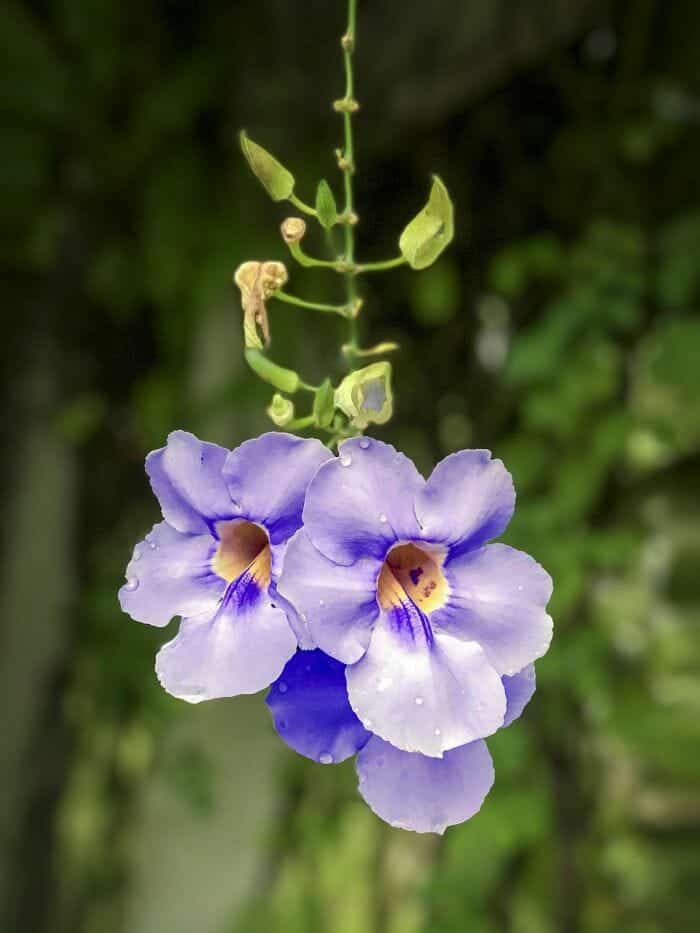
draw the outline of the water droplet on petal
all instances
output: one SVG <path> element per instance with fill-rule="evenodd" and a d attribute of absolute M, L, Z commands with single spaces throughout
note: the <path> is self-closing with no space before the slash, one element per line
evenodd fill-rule
<path fill-rule="evenodd" d="M 325 605 L 325 600 L 321 599 L 319 601 L 319 605 L 320 607 L 324 607 Z"/>
<path fill-rule="evenodd" d="M 149 541 L 149 548 L 152 550 L 156 550 L 157 548 L 157 543 L 151 540 L 152 541 Z"/>
<path fill-rule="evenodd" d="M 423 697 L 419 696 L 415 697 L 415 704 L 419 706 L 423 705 L 424 701 Z"/>
<path fill-rule="evenodd" d="M 361 448 L 365 450 L 369 448 L 370 446 L 370 439 L 365 437 L 363 437 L 359 442 L 360 449 Z"/>
<path fill-rule="evenodd" d="M 380 523 L 384 524 L 388 522 L 388 519 L 386 514 L 385 513 L 381 513 L 379 517 L 379 519 Z"/>
<path fill-rule="evenodd" d="M 288 688 L 287 684 L 285 682 L 281 681 L 280 681 L 278 685 L 278 691 L 283 694 L 287 692 Z"/>
<path fill-rule="evenodd" d="M 320 754 L 319 758 L 319 762 L 326 765 L 333 763 L 333 756 L 329 753 L 325 752 Z"/>
<path fill-rule="evenodd" d="M 441 731 L 439 728 L 435 728 L 434 732 L 435 736 L 439 736 L 441 735 Z"/>
<path fill-rule="evenodd" d="M 373 721 L 369 718 L 368 718 L 363 721 L 363 725 L 367 730 L 371 730 L 371 729 L 373 725 Z"/>
<path fill-rule="evenodd" d="M 521 583 L 517 588 L 518 591 L 521 592 L 523 591 L 523 586 Z"/>
<path fill-rule="evenodd" d="M 139 581 L 136 577 L 133 577 L 128 579 L 125 585 L 125 589 L 132 592 L 138 589 Z"/>
<path fill-rule="evenodd" d="M 341 453 L 340 458 L 340 462 L 343 467 L 349 467 L 352 463 L 352 456 L 348 453 Z"/>

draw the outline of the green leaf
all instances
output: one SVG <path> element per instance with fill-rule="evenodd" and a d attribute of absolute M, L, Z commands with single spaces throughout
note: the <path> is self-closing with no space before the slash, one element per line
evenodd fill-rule
<path fill-rule="evenodd" d="M 434 176 L 428 203 L 423 209 L 407 226 L 401 235 L 399 245 L 402 255 L 413 269 L 420 270 L 432 265 L 453 239 L 454 231 L 454 212 L 452 202 L 445 186 L 438 176 Z"/>
<path fill-rule="evenodd" d="M 243 130 L 240 134 L 240 142 L 243 153 L 251 169 L 270 196 L 275 201 L 287 200 L 293 194 L 295 183 L 294 176 L 267 151 L 249 138 Z"/>
<path fill-rule="evenodd" d="M 334 394 L 334 390 L 330 380 L 327 378 L 317 391 L 314 398 L 313 413 L 317 424 L 323 428 L 328 427 L 331 423 L 335 411 Z"/>
<path fill-rule="evenodd" d="M 251 368 L 261 379 L 283 392 L 293 394 L 298 390 L 300 381 L 298 375 L 295 371 L 279 366 L 268 359 L 257 349 L 248 348 L 245 352 L 245 358 Z"/>
<path fill-rule="evenodd" d="M 320 224 L 328 231 L 337 223 L 337 207 L 335 198 L 329 185 L 324 179 L 319 183 L 316 195 L 316 210 Z"/>

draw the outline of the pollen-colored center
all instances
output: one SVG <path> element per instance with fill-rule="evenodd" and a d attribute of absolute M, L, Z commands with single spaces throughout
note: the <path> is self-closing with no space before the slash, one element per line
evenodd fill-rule
<path fill-rule="evenodd" d="M 424 612 L 428 613 L 443 606 L 447 598 L 447 582 L 442 571 L 442 556 L 437 553 L 431 553 L 428 549 L 409 543 L 395 546 L 387 555 L 378 579 L 377 590 L 379 605 L 386 610 L 404 605 L 407 598 L 418 608 Z"/>
<path fill-rule="evenodd" d="M 246 520 L 234 520 L 217 525 L 220 542 L 212 561 L 212 570 L 228 582 L 234 582 L 247 569 L 257 582 L 265 587 L 269 585 L 271 577 L 271 554 L 268 534 L 261 526 Z"/>

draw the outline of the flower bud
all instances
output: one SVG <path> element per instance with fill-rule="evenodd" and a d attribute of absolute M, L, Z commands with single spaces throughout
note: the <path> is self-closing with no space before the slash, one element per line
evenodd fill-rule
<path fill-rule="evenodd" d="M 294 176 L 266 150 L 251 140 L 244 131 L 240 133 L 240 142 L 243 153 L 251 169 L 272 199 L 276 201 L 288 200 L 294 191 L 295 181 Z"/>
<path fill-rule="evenodd" d="M 452 240 L 454 233 L 453 206 L 446 188 L 438 176 L 434 176 L 428 203 L 423 209 L 406 227 L 400 237 L 399 246 L 402 255 L 413 269 L 420 270 L 431 266 Z"/>
<path fill-rule="evenodd" d="M 245 350 L 245 357 L 248 364 L 259 377 L 281 391 L 292 394 L 298 390 L 300 382 L 298 374 L 294 371 L 280 366 L 274 363 L 266 357 L 257 349 L 249 348 Z"/>
<path fill-rule="evenodd" d="M 295 410 L 293 402 L 289 399 L 278 393 L 276 393 L 267 409 L 267 414 L 276 426 L 281 427 L 287 426 L 294 419 Z"/>
<path fill-rule="evenodd" d="M 281 231 L 284 242 L 288 245 L 300 242 L 306 234 L 306 223 L 302 218 L 296 217 L 289 217 L 284 220 L 281 226 Z"/>
<path fill-rule="evenodd" d="M 393 403 L 391 384 L 391 363 L 382 360 L 350 374 L 341 382 L 335 393 L 335 403 L 350 419 L 353 425 L 364 430 L 371 423 L 384 424 L 391 418 Z"/>

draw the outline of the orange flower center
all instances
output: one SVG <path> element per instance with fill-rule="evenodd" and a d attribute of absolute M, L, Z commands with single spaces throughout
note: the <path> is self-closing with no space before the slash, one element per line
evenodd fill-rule
<path fill-rule="evenodd" d="M 378 579 L 377 593 L 380 606 L 386 610 L 404 605 L 407 599 L 423 612 L 428 613 L 439 608 L 446 603 L 448 591 L 447 582 L 442 570 L 443 554 L 429 550 L 427 546 L 419 547 L 410 543 L 395 546 L 387 555 Z"/>
<path fill-rule="evenodd" d="M 246 520 L 235 520 L 221 523 L 217 526 L 220 542 L 212 561 L 212 570 L 228 582 L 236 581 L 246 569 L 261 586 L 267 587 L 271 579 L 271 552 L 268 534 L 261 526 Z"/>

